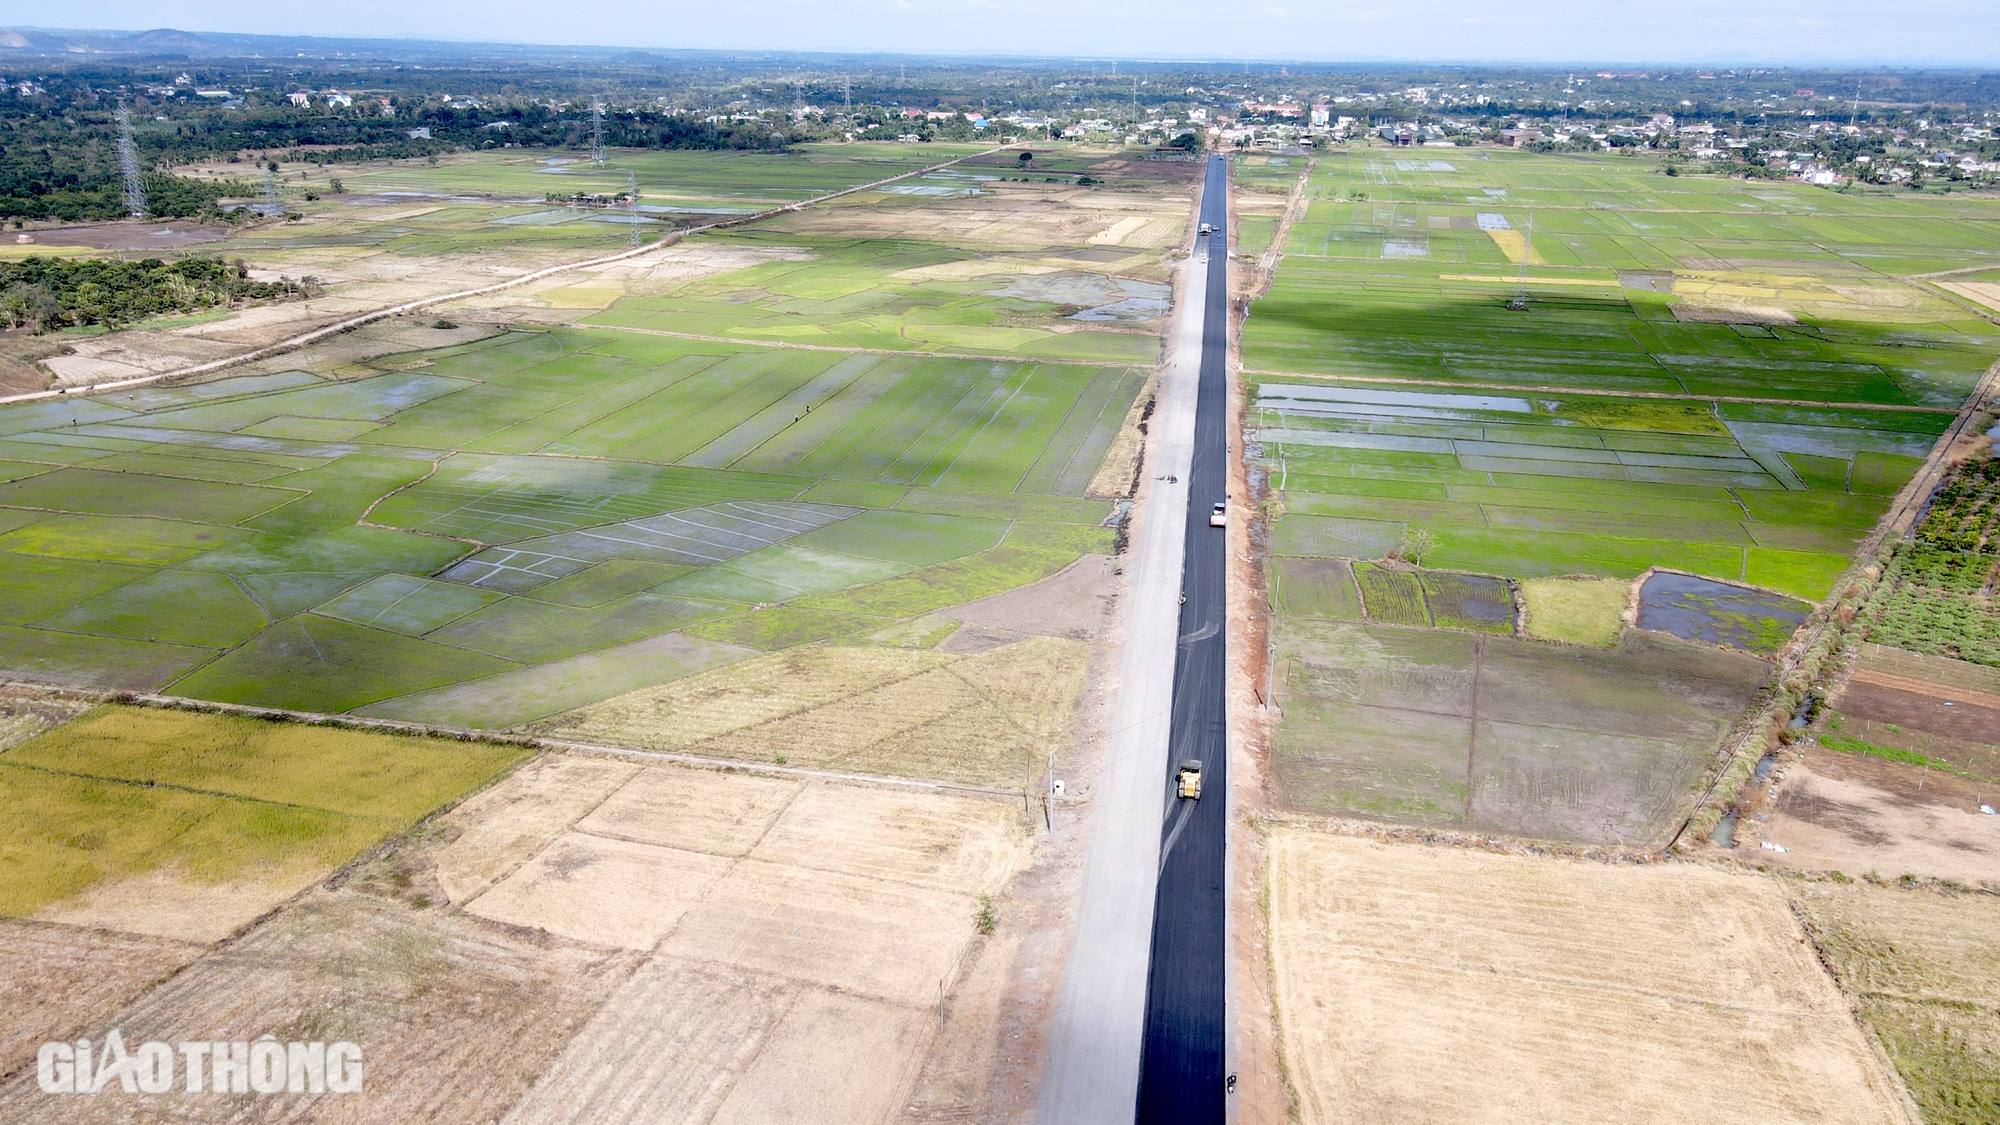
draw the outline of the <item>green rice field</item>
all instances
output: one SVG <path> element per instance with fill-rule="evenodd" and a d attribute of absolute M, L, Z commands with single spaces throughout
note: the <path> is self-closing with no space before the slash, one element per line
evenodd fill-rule
<path fill-rule="evenodd" d="M 1065 311 L 1084 306 L 1112 306 L 1134 292 L 1164 296 L 1167 288 L 1156 283 L 1126 284 L 1085 270 L 1087 259 L 1065 278 L 1077 292 L 1040 292 L 1007 276 L 1014 267 L 1004 260 L 993 263 L 991 275 L 964 280 L 927 279 L 908 272 L 965 261 L 968 251 L 949 242 L 821 236 L 750 227 L 704 235 L 702 247 L 785 253 L 787 258 L 678 286 L 663 295 L 622 297 L 610 308 L 584 319 L 585 324 L 839 347 L 1075 359 L 1147 364 L 1158 362 L 1159 342 L 1155 333 L 1082 330 L 1061 321 Z"/>
<path fill-rule="evenodd" d="M 1849 194 L 1790 184 L 1662 175 L 1651 161 L 1458 149 L 1420 160 L 1359 148 L 1321 156 L 1270 292 L 1254 306 L 1243 335 L 1255 440 L 1282 503 L 1272 542 L 1281 557 L 1370 559 L 1392 552 L 1406 528 L 1427 528 L 1438 542 L 1426 565 L 1522 579 L 1570 573 L 1628 578 L 1656 565 L 1820 599 L 2000 351 L 2000 329 L 1965 301 L 1907 276 L 2000 261 L 2000 200 Z"/>
<path fill-rule="evenodd" d="M 338 264 L 372 252 L 412 256 L 481 252 L 528 260 L 573 258 L 616 251 L 629 241 L 635 227 L 648 242 L 677 229 L 749 215 L 982 152 L 973 145 L 866 143 L 798 146 L 786 153 L 611 150 L 604 165 L 592 165 L 586 153 L 536 149 L 460 154 L 437 162 L 395 161 L 316 173 L 307 180 L 280 179 L 287 207 L 307 215 L 307 223 L 262 227 L 230 238 L 228 252 L 279 252 Z M 630 185 L 638 189 L 637 224 L 628 209 L 577 207 L 547 202 L 550 194 L 616 196 Z M 326 179 L 342 178 L 345 194 L 330 194 Z"/>
<path fill-rule="evenodd" d="M 205 384 L 0 408 L 0 664 L 10 676 L 311 710 L 503 727 L 770 650 L 863 633 L 1045 577 L 1111 544 L 1110 504 L 1083 496 L 1145 377 L 1133 367 L 806 351 L 632 334 L 566 331 L 509 333 L 439 351 L 383 357 L 367 376 L 338 382 L 298 372 L 242 375 Z"/>

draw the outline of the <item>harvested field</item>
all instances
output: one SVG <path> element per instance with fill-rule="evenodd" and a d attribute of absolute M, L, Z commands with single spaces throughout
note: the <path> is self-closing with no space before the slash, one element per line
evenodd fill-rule
<path fill-rule="evenodd" d="M 533 726 L 549 736 L 750 760 L 1018 787 L 1044 766 L 1051 748 L 1061 761 L 1067 750 L 1068 718 L 1081 692 L 1087 645 L 1077 641 L 1037 637 L 972 657 L 933 650 L 848 646 L 809 647 L 763 657 L 604 701 Z"/>
<path fill-rule="evenodd" d="M 1273 981 L 1286 1062 L 1301 1120 L 1311 1125 L 1339 1122 L 1853 1122 L 1906 1121 L 1892 1077 L 1883 1072 L 1838 991 L 1818 965 L 1775 881 L 1689 866 L 1615 867 L 1576 861 L 1392 844 L 1279 827 L 1268 851 Z"/>
<path fill-rule="evenodd" d="M 496 921 L 562 935 L 580 941 L 646 951 L 658 943 L 730 867 L 728 861 L 672 849 L 570 832 L 554 841 L 523 866 L 465 907 L 470 913 Z"/>
<path fill-rule="evenodd" d="M 1768 678 L 1769 666 L 1756 659 L 1631 631 L 1615 651 L 1560 647 L 1502 637 L 1314 621 L 1278 624 L 1279 700 L 1286 717 L 1273 749 L 1273 774 L 1282 804 L 1300 812 L 1376 817 L 1582 841 L 1637 843 L 1653 838 L 1681 805 L 1724 730 Z"/>
<path fill-rule="evenodd" d="M 1975 1125 L 2000 1119 L 2000 901 L 1990 895 L 1941 893 L 1926 888 L 1790 881 L 1791 896 L 1811 926 L 1815 942 L 1900 1074 L 1927 1122 L 1937 1125 Z"/>
<path fill-rule="evenodd" d="M 2000 887 L 2000 817 L 1982 814 L 1979 806 L 2000 801 L 2000 784 L 1863 753 L 1843 753 L 1814 744 L 1787 770 L 1768 818 L 1756 824 L 1754 837 L 1790 849 L 1780 854 L 1761 850 L 1747 854 L 1774 866 L 1801 871 L 1839 871 L 1853 877 L 1873 873 L 1886 877 L 1915 876 Z M 1739 850 L 1753 834 L 1738 830 Z"/>
<path fill-rule="evenodd" d="M 425 910 L 351 890 L 317 893 L 229 946 L 215 951 L 106 1020 L 132 1041 L 258 1038 L 345 1040 L 365 1044 L 366 1080 L 361 1094 L 341 1096 L 294 1095 L 229 1101 L 234 1121 L 437 1122 L 485 1123 L 501 1117 L 634 968 L 633 956 L 506 932 L 449 911 Z M 0 1087 L 0 1117 L 15 1123 L 211 1121 L 218 1104 L 206 1094 L 126 1095 L 114 1084 L 97 1099 L 52 1098 L 37 1092 L 31 1070 Z M 103 1024 L 80 1029 L 101 1035 Z"/>
<path fill-rule="evenodd" d="M 1009 802 L 551 755 L 448 816 L 459 836 L 436 853 L 440 885 L 466 890 L 500 879 L 470 906 L 471 912 L 597 944 L 654 951 L 608 1001 L 508 1121 L 570 1121 L 586 1105 L 593 1122 L 811 1122 L 879 1119 L 904 1096 L 935 1030 L 938 989 L 954 981 L 974 942 L 975 894 L 1002 888 L 1029 858 L 1020 808 Z M 629 1081 L 604 1080 L 630 1060 Z"/>
<path fill-rule="evenodd" d="M 132 1000 L 202 954 L 202 947 L 187 941 L 155 938 L 9 919 L 0 921 L 0 1008 L 7 1016 L 0 1024 L 0 1076 L 32 1068 L 36 1049 L 44 1041 L 68 1039 L 96 1029 Z"/>
<path fill-rule="evenodd" d="M 661 955 L 650 960 L 600 1013 L 518 1108 L 506 1118 L 508 1125 L 552 1125 L 583 1120 L 611 1123 L 770 1123 L 885 1120 L 892 1111 L 929 1036 L 927 1013 L 802 986 L 794 981 L 727 966 Z M 605 1082 L 606 1070 L 643 1059 L 651 1063 L 639 1081 Z"/>

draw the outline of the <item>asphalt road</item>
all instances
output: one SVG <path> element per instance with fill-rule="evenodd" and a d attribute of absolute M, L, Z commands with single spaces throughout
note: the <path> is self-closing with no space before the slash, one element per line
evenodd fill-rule
<path fill-rule="evenodd" d="M 1104 771 L 1089 791 L 1091 832 L 1074 937 L 1065 965 L 1038 1114 L 1043 1125 L 1115 1125 L 1133 1120 L 1140 1078 L 1156 886 L 1162 845 L 1161 817 L 1175 804 L 1162 789 L 1171 732 L 1187 514 L 1192 504 L 1189 487 L 1210 272 L 1202 245 L 1180 270 L 1168 331 L 1168 351 L 1147 436 L 1147 475 L 1134 507 L 1132 541 L 1122 563 L 1127 585 L 1123 601 L 1119 675 Z M 1204 520 L 1210 499 L 1200 502 Z"/>
<path fill-rule="evenodd" d="M 1170 792 L 1179 761 L 1192 758 L 1203 762 L 1203 796 L 1195 801 L 1168 799 L 1156 896 L 1137 1118 L 1142 1125 L 1222 1122 L 1225 1118 L 1225 961 L 1227 782 L 1226 697 L 1226 531 L 1209 526 L 1210 506 L 1227 495 L 1226 373 L 1227 339 L 1227 164 L 1220 158 L 1210 159 L 1200 218 L 1217 229 L 1208 239 L 1206 295 L 1183 555 L 1182 589 L 1166 775 L 1159 783 Z"/>

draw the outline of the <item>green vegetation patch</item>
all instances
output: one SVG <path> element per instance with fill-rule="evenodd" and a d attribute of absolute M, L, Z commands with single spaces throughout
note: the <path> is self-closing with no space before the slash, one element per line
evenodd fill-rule
<path fill-rule="evenodd" d="M 501 593 L 399 574 L 386 574 L 377 577 L 315 608 L 314 612 L 325 616 L 414 636 L 427 633 L 504 598 Z"/>
<path fill-rule="evenodd" d="M 1363 615 L 1350 564 L 1345 559 L 1281 558 L 1274 559 L 1273 597 L 1276 608 L 1284 615 L 1346 621 L 1360 621 Z"/>
<path fill-rule="evenodd" d="M 1630 582 L 1586 577 L 1556 577 L 1524 580 L 1521 585 L 1529 637 L 1599 647 L 1615 647 L 1623 630 L 1622 614 L 1628 605 Z"/>
<path fill-rule="evenodd" d="M 585 609 L 515 597 L 496 603 L 432 634 L 432 639 L 526 663 L 537 663 L 637 640 L 731 612 L 735 607 L 714 602 L 642 592 Z"/>
<path fill-rule="evenodd" d="M 305 285 L 288 279 L 276 282 L 251 281 L 247 267 L 210 257 L 193 256 L 167 261 L 159 259 L 69 258 L 32 255 L 14 262 L 0 262 L 0 289 L 9 292 L 6 302 L 0 302 L 0 327 L 47 331 L 67 326 L 104 325 L 115 327 L 151 317 L 231 305 L 242 301 L 282 299 L 309 295 Z"/>
<path fill-rule="evenodd" d="M 884 623 L 881 618 L 828 610 L 787 606 L 775 606 L 693 626 L 685 631 L 690 635 L 720 642 L 765 650 L 774 650 L 838 638 L 881 627 Z"/>
<path fill-rule="evenodd" d="M 0 485 L 0 505 L 116 516 L 153 516 L 216 524 L 233 524 L 296 498 L 296 493 L 259 485 L 240 485 L 129 473 L 106 472 L 88 468 L 68 468 Z"/>
<path fill-rule="evenodd" d="M 1881 745 L 1856 738 L 1830 733 L 1823 733 L 1818 738 L 1818 743 L 1828 749 L 1844 753 L 1866 755 L 1886 760 L 1954 773 L 1963 772 L 1944 760 L 1931 757 L 1916 751 Z"/>
<path fill-rule="evenodd" d="M 1369 563 L 1356 563 L 1354 571 L 1368 618 L 1377 623 L 1428 627 L 1433 622 L 1424 603 L 1424 592 L 1416 574 L 1406 570 L 1392 569 Z"/>
<path fill-rule="evenodd" d="M 689 572 L 693 568 L 683 565 L 661 563 L 647 560 L 615 558 L 597 564 L 570 576 L 538 587 L 533 592 L 534 600 L 579 607 L 591 607 L 660 585 Z"/>
<path fill-rule="evenodd" d="M 72 515 L 58 515 L 0 536 L 0 550 L 64 558 L 160 565 L 171 564 L 252 534 L 243 530 L 212 525 L 143 517 L 121 518 Z"/>
<path fill-rule="evenodd" d="M 92 634 L 223 648 L 238 644 L 269 624 L 259 606 L 227 575 L 170 569 L 150 575 L 89 600 L 39 622 L 48 628 Z"/>
<path fill-rule="evenodd" d="M 991 550 L 836 594 L 822 595 L 802 601 L 804 607 L 887 618 L 912 617 L 995 594 L 1053 575 L 1086 553 L 1108 553 L 1113 533 L 1109 529 L 1023 522 L 1013 526 L 1004 542 Z"/>
<path fill-rule="evenodd" d="M 175 693 L 204 699 L 323 713 L 337 713 L 393 696 L 504 671 L 516 663 L 491 656 L 311 614 L 280 621 L 245 643 L 171 687 Z"/>
<path fill-rule="evenodd" d="M 108 590 L 153 574 L 152 568 L 129 564 L 58 559 L 0 552 L 0 620 L 25 624 L 82 602 Z"/>
<path fill-rule="evenodd" d="M 793 546 L 917 566 L 934 565 L 993 548 L 1006 534 L 1009 526 L 1005 521 L 905 511 L 868 511 L 792 539 Z"/>

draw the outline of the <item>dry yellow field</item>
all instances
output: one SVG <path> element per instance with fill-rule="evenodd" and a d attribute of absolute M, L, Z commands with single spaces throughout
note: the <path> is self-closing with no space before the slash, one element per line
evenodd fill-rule
<path fill-rule="evenodd" d="M 782 759 L 789 765 L 1017 787 L 1044 768 L 1048 751 L 1067 752 L 1070 715 L 1082 690 L 1089 645 L 1081 641 L 1036 637 L 977 656 L 884 647 L 817 646 L 785 651 L 615 697 L 536 725 L 538 732 L 559 737 L 762 762 Z"/>
<path fill-rule="evenodd" d="M 215 1120 L 216 1103 L 183 1094 L 54 1099 L 35 1090 L 33 1046 L 121 1027 L 128 1039 L 351 1039 L 366 1049 L 367 1079 L 361 1096 L 231 1100 L 229 1120 L 258 1121 L 774 1125 L 888 1121 L 906 1101 L 939 1031 L 939 1013 L 989 942 L 977 932 L 978 895 L 1000 892 L 1029 860 L 1032 838 L 1018 802 L 552 753 L 536 760 L 360 865 L 340 884 L 313 889 L 226 944 L 171 943 L 42 923 L 0 923 L 0 1000 L 10 1015 L 0 1039 L 0 1121 L 38 1123 Z"/>
<path fill-rule="evenodd" d="M 1686 865 L 1634 867 L 1389 843 L 1284 827 L 1269 838 L 1269 901 L 1274 987 L 1286 1063 L 1302 1122 L 1318 1123 L 1658 1123 L 1904 1122 L 1906 1103 L 1801 933 L 1777 880 Z"/>
<path fill-rule="evenodd" d="M 1937 1125 L 1969 1125 L 2000 1120 L 2000 896 L 1901 885 L 1791 880 L 1793 897 L 1813 927 L 1817 943 L 1906 1082 L 1928 1122 Z"/>
<path fill-rule="evenodd" d="M 994 800 L 663 766 L 640 767 L 581 756 L 548 756 L 447 816 L 458 836 L 435 854 L 439 882 L 474 916 L 555 934 L 571 941 L 650 953 L 506 1120 L 517 1123 L 566 1121 L 670 1123 L 880 1121 L 905 1097 L 937 1029 L 936 1003 L 954 988 L 976 940 L 977 894 L 998 892 L 1029 859 L 1029 837 L 1018 805 Z"/>

